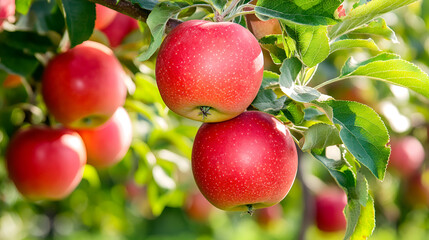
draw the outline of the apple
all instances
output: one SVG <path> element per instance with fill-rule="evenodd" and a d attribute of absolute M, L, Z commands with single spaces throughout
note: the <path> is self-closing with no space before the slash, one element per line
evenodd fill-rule
<path fill-rule="evenodd" d="M 43 126 L 32 126 L 19 131 L 14 135 L 9 143 L 6 154 L 6 163 L 9 176 L 16 186 L 18 190 L 22 195 L 31 200 L 58 200 L 66 197 L 74 190 L 81 181 L 86 160 L 85 146 L 79 134 L 74 131 L 67 129 L 55 129 Z"/>
<path fill-rule="evenodd" d="M 42 87 L 42 92 L 43 98 L 49 111 L 55 118 L 59 122 L 71 129 L 90 128 L 99 126 L 105 122 L 114 114 L 118 107 L 123 105 L 127 92 L 125 81 L 126 75 L 121 65 L 109 48 L 99 43 L 87 41 L 53 58 L 48 64 L 43 74 Z"/>
<path fill-rule="evenodd" d="M 347 197 L 344 191 L 336 187 L 329 187 L 319 192 L 315 197 L 315 221 L 317 226 L 321 231 L 328 232 L 332 232 L 341 231 L 346 229 L 346 219 L 344 213 L 344 209 L 347 204 Z"/>
<path fill-rule="evenodd" d="M 112 166 L 121 160 L 127 152 L 130 146 L 132 138 L 132 126 L 130 118 L 125 108 L 119 107 L 112 117 L 105 123 L 97 128 L 77 130 L 85 143 L 87 155 L 87 163 L 97 168 L 104 168 Z"/>
<path fill-rule="evenodd" d="M 96 17 L 95 24 L 94 28 L 100 30 L 108 26 L 114 19 L 118 13 L 118 12 L 102 5 L 98 4 L 96 4 Z"/>
<path fill-rule="evenodd" d="M 255 213 L 256 220 L 259 225 L 264 228 L 268 228 L 277 222 L 282 218 L 283 213 L 283 209 L 281 205 L 280 204 L 276 204 L 274 205 L 269 207 L 256 210 Z"/>
<path fill-rule="evenodd" d="M 110 24 L 104 28 L 100 30 L 106 35 L 109 40 L 109 42 L 111 47 L 116 47 L 120 45 L 123 40 L 128 34 L 134 30 L 139 28 L 137 20 L 126 15 L 119 13 L 118 13 Z"/>
<path fill-rule="evenodd" d="M 188 194 L 188 195 L 185 200 L 184 208 L 185 212 L 188 216 L 191 219 L 198 222 L 204 222 L 208 220 L 210 216 L 213 211 L 213 204 L 212 206 L 199 191 L 193 191 Z"/>
<path fill-rule="evenodd" d="M 247 26 L 257 39 L 261 39 L 263 37 L 267 35 L 276 34 L 282 34 L 281 27 L 279 22 L 278 19 L 271 19 L 264 21 L 260 20 L 255 14 L 247 14 L 245 15 Z M 256 5 L 257 1 L 253 0 L 249 3 Z M 252 10 L 252 8 L 245 8 L 246 12 Z"/>
<path fill-rule="evenodd" d="M 391 152 L 389 160 L 388 168 L 400 174 L 401 176 L 406 178 L 410 176 L 419 169 L 423 162 L 425 157 L 425 152 L 424 148 L 418 139 L 412 136 L 405 136 L 405 137 L 393 139 L 391 141 Z"/>
<path fill-rule="evenodd" d="M 13 74 L 9 74 L 4 80 L 2 85 L 3 85 L 4 88 L 14 88 L 20 86 L 22 83 L 23 79 L 24 78 L 19 75 Z"/>
<path fill-rule="evenodd" d="M 289 130 L 282 123 L 272 116 L 266 113 L 254 111 L 247 111 L 236 117 L 227 121 L 216 123 L 204 123 L 197 132 L 192 151 L 192 169 L 195 181 L 198 187 L 207 200 L 219 209 L 230 211 L 247 211 L 251 214 L 253 209 L 268 207 L 280 202 L 288 193 L 294 181 L 297 171 L 297 151 Z"/>
<path fill-rule="evenodd" d="M 238 24 L 229 22 L 211 22 L 199 20 L 192 20 L 182 23 L 168 34 L 160 48 L 156 64 L 156 80 L 162 98 L 168 107 L 174 112 L 188 118 L 205 122 L 217 122 L 231 119 L 246 110 L 256 96 L 262 81 L 263 73 L 263 55 L 258 42 L 252 34 L 245 28 Z"/>
<path fill-rule="evenodd" d="M 6 19 L 6 21 L 11 21 L 15 14 L 15 0 L 1 0 L 0 3 L 0 31 L 2 28 L 3 23 Z"/>
<path fill-rule="evenodd" d="M 407 203 L 411 204 L 412 206 L 419 207 L 429 207 L 429 169 L 427 169 L 422 172 L 415 172 L 405 183 L 404 191 L 405 190 L 403 195 Z"/>

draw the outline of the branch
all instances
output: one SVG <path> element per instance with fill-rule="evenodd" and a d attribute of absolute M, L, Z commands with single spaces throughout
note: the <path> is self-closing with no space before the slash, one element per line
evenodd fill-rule
<path fill-rule="evenodd" d="M 138 4 L 134 4 L 128 1 L 124 0 L 88 0 L 88 1 L 99 4 L 114 10 L 118 12 L 129 16 L 140 21 L 145 22 L 146 22 L 147 18 L 151 11 L 141 8 Z M 169 32 L 181 23 L 182 23 L 182 21 L 175 19 L 169 19 L 166 26 L 166 31 Z"/>

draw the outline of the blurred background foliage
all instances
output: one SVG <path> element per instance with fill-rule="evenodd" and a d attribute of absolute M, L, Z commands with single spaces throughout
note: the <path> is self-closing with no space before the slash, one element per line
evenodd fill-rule
<path fill-rule="evenodd" d="M 310 203 L 314 193 L 324 185 L 335 184 L 328 172 L 319 162 L 304 154 L 300 154 L 300 172 L 290 193 L 280 204 L 278 216 L 268 223 L 262 219 L 257 211 L 254 216 L 237 212 L 229 213 L 204 205 L 209 214 L 199 218 L 193 214 L 190 200 L 196 189 L 192 176 L 190 165 L 192 142 L 200 123 L 180 117 L 168 110 L 160 97 L 156 85 L 154 73 L 155 56 L 143 63 L 135 60 L 139 49 L 147 47 L 151 37 L 145 23 L 140 23 L 140 30 L 135 30 L 126 36 L 120 45 L 112 48 L 133 81 L 128 83 L 129 93 L 125 106 L 133 121 L 134 136 L 132 145 L 125 158 L 115 166 L 104 170 L 97 170 L 87 164 L 82 182 L 70 196 L 61 201 L 28 202 L 21 197 L 7 176 L 3 157 L 10 137 L 21 125 L 42 123 L 50 120 L 40 96 L 40 77 L 45 63 L 52 53 L 64 48 L 65 44 L 63 37 L 64 21 L 54 2 L 35 0 L 28 15 L 17 15 L 13 28 L 22 31 L 20 37 L 8 31 L 0 32 L 0 56 L 3 60 L 0 72 L 0 239 L 176 239 L 297 239 L 305 233 L 305 239 L 342 239 L 344 232 L 326 233 L 320 232 L 313 223 Z M 342 81 L 323 88 L 324 92 L 339 99 L 358 101 L 373 107 L 384 120 L 392 137 L 414 136 L 425 146 L 426 158 L 420 170 L 422 174 L 421 183 L 429 190 L 429 170 L 426 170 L 429 156 L 429 100 L 402 88 L 362 78 Z M 428 194 L 413 195 L 409 191 L 415 183 L 389 170 L 384 181 L 379 183 L 374 177 L 371 192 L 375 200 L 377 226 L 371 240 L 429 239 L 429 199 L 417 201 L 421 198 L 429 198 Z M 381 49 L 391 51 L 416 64 L 429 73 L 429 1 L 424 0 L 383 16 L 387 23 L 396 33 L 398 44 L 379 38 L 374 39 Z M 315 80 L 320 82 L 337 76 L 340 68 L 350 55 L 360 61 L 378 53 L 362 49 L 338 51 L 320 65 Z M 91 39 L 109 45 L 106 35 L 101 31 L 96 30 Z M 22 77 L 7 85 L 8 69 L 15 69 Z M 36 54 L 30 56 L 28 52 L 20 51 L 25 46 Z M 346 9 L 350 9 L 351 3 L 346 4 Z"/>

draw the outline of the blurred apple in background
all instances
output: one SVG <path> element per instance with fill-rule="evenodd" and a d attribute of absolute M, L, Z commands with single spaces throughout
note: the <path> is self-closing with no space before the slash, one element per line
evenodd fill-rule
<path fill-rule="evenodd" d="M 97 4 L 96 5 L 96 17 L 95 24 L 94 28 L 99 30 L 104 28 L 110 24 L 118 13 L 118 12 L 104 6 Z"/>
<path fill-rule="evenodd" d="M 395 138 L 391 139 L 391 153 L 388 166 L 388 169 L 392 170 L 398 173 L 405 178 L 410 176 L 416 172 L 419 169 L 423 162 L 425 157 L 425 151 L 422 145 L 418 139 L 412 136 L 407 136 L 400 138 Z"/>
<path fill-rule="evenodd" d="M 322 189 L 315 197 L 315 221 L 316 225 L 321 231 L 328 232 L 332 232 L 341 231 L 346 229 L 346 219 L 344 213 L 344 209 L 347 204 L 347 196 L 344 191 L 337 187 L 332 186 Z"/>
<path fill-rule="evenodd" d="M 117 13 L 112 22 L 105 27 L 101 29 L 100 30 L 106 35 L 109 40 L 109 42 L 111 47 L 115 47 L 119 46 L 128 34 L 129 34 L 134 30 L 139 28 L 138 21 L 135 19 L 123 14 L 119 13 Z"/>
<path fill-rule="evenodd" d="M 427 169 L 422 172 L 415 172 L 408 180 L 405 185 L 405 191 L 404 195 L 406 202 L 416 207 L 424 207 L 429 208 L 429 169 Z"/>
<path fill-rule="evenodd" d="M 2 30 L 2 26 L 4 21 L 13 21 L 13 18 L 15 14 L 15 0 L 0 0 L 0 30 Z"/>
<path fill-rule="evenodd" d="M 283 213 L 283 209 L 281 205 L 282 204 L 276 204 L 272 206 L 265 208 L 255 210 L 255 217 L 257 222 L 260 226 L 264 228 L 268 228 L 273 225 L 281 219 L 282 219 Z"/>
<path fill-rule="evenodd" d="M 191 191 L 185 200 L 184 209 L 189 218 L 195 221 L 200 222 L 204 222 L 208 220 L 211 214 L 214 210 L 215 209 L 213 205 L 207 201 L 207 199 L 197 190 Z"/>

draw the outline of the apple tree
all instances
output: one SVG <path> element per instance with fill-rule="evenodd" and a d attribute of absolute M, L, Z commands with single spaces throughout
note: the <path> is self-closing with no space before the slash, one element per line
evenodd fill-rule
<path fill-rule="evenodd" d="M 46 222 L 40 237 L 70 236 L 80 238 L 85 230 L 100 231 L 110 227 L 124 232 L 130 238 L 142 236 L 136 228 L 143 227 L 146 235 L 167 231 L 155 226 L 168 222 L 164 216 L 169 213 L 175 223 L 182 222 L 173 208 L 188 208 L 187 191 L 195 192 L 195 181 L 205 197 L 217 207 L 252 212 L 253 207 L 283 206 L 282 218 L 302 222 L 298 228 L 289 223 L 289 239 L 304 239 L 310 225 L 313 208 L 332 204 L 332 211 L 316 209 L 318 229 L 339 231 L 342 239 L 367 239 L 374 233 L 378 209 L 387 218 L 387 211 L 379 206 L 384 180 L 391 175 L 386 172 L 391 152 L 389 136 L 402 137 L 395 117 L 389 109 L 400 110 L 385 100 L 378 104 L 376 98 L 399 97 L 392 86 L 398 86 L 414 98 L 401 106 L 410 113 L 423 112 L 422 125 L 429 123 L 429 113 L 418 107 L 429 103 L 429 78 L 421 64 L 412 63 L 401 49 L 407 46 L 388 47 L 393 43 L 408 44 L 408 32 L 395 33 L 384 18 L 417 0 L 328 0 L 324 1 L 284 0 L 67 0 L 52 1 L 38 0 L 0 1 L 0 159 L 7 167 L 0 167 L 0 206 L 6 213 L 15 212 L 23 216 L 30 215 L 33 222 Z M 17 134 L 40 125 L 52 129 L 66 127 L 82 137 L 76 140 L 86 145 L 78 153 L 87 155 L 87 163 L 79 186 L 61 193 L 61 201 L 30 201 L 44 196 L 33 189 L 32 180 L 46 176 L 40 189 L 47 189 L 65 174 L 51 168 L 37 170 L 40 166 L 27 167 L 16 159 L 31 160 L 31 138 L 13 138 Z M 419 144 L 392 151 L 401 153 L 394 165 L 407 169 L 407 178 L 403 183 L 407 195 L 429 205 L 429 186 L 418 172 L 425 157 L 423 147 Z M 205 161 L 221 157 L 237 164 L 246 164 L 246 171 L 257 172 L 243 182 L 236 182 L 239 175 L 230 175 L 236 166 Z M 276 184 L 286 186 L 278 189 L 276 198 L 265 202 L 240 202 L 244 193 L 253 191 L 260 195 L 276 190 Z M 125 114 L 124 126 L 113 126 L 101 134 L 97 127 L 110 124 L 117 109 Z M 309 163 L 319 165 L 327 175 L 314 182 L 307 167 Z M 343 83 L 359 85 L 364 82 L 371 86 L 371 93 L 357 93 L 355 88 L 337 87 Z M 420 151 L 415 167 L 401 161 L 416 148 Z M 272 124 L 260 125 L 257 119 L 242 121 L 252 114 L 263 114 Z M 215 227 L 220 224 L 211 222 L 211 234 L 221 238 L 233 238 Z M 40 145 L 50 133 L 38 132 L 35 142 Z M 200 222 L 209 221 L 206 213 L 196 213 Z M 281 128 L 285 128 L 286 140 L 276 135 Z M 301 217 L 287 213 L 298 206 Z M 80 90 L 85 91 L 94 98 L 77 96 Z M 258 189 L 252 189 L 256 180 L 264 179 Z M 335 219 L 322 216 L 323 212 L 335 214 Z M 25 192 L 19 189 L 23 180 L 27 184 Z M 95 50 L 84 46 L 103 45 Z M 47 150 L 43 155 L 50 155 L 56 150 Z M 427 61 L 429 57 L 424 54 L 419 60 Z M 0 224 L 7 218 L 0 213 Z M 17 194 L 13 182 L 24 197 Z M 182 237 L 186 239 L 196 237 L 192 234 Z M 105 54 L 97 60 L 91 56 Z M 72 230 L 83 230 L 73 236 Z M 206 206 L 203 210 L 216 211 Z M 420 8 L 429 8 L 426 2 Z M 128 203 L 133 207 L 123 209 Z"/>

